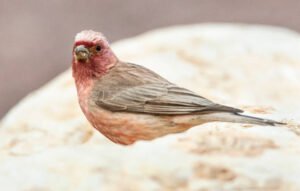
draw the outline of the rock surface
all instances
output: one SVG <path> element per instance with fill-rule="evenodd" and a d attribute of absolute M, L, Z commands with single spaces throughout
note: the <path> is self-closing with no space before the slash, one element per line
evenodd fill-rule
<path fill-rule="evenodd" d="M 287 29 L 261 26 L 214 24 L 199 25 L 176 27 L 153 31 L 134 38 L 114 43 L 113 48 L 121 59 L 145 65 L 159 73 L 171 81 L 194 91 L 217 102 L 241 108 L 255 115 L 288 122 L 288 126 L 278 127 L 269 127 L 224 123 L 212 123 L 192 128 L 185 133 L 170 135 L 148 142 L 142 141 L 130 146 L 120 146 L 109 141 L 89 125 L 79 109 L 73 81 L 69 70 L 45 86 L 25 98 L 2 120 L 0 128 L 0 190 L 11 191 L 91 191 L 99 190 L 112 191 L 168 190 L 243 191 L 285 191 L 300 190 L 300 111 L 299 92 L 300 74 L 300 35 Z"/>

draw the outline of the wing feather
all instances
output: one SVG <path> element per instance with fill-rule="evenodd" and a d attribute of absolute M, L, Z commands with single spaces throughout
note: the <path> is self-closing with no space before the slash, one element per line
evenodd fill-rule
<path fill-rule="evenodd" d="M 125 63 L 120 63 L 97 83 L 96 87 L 93 91 L 93 99 L 97 105 L 112 111 L 121 111 L 142 113 L 153 114 L 172 115 L 189 114 L 197 112 L 212 112 L 221 111 L 238 113 L 243 111 L 238 109 L 217 104 L 205 98 L 200 96 L 189 90 L 177 86 L 171 83 L 149 70 L 141 66 Z"/>

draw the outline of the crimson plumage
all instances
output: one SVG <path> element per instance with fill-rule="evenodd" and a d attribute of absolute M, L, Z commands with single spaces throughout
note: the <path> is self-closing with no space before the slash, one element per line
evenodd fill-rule
<path fill-rule="evenodd" d="M 73 59 L 72 64 L 73 76 L 75 80 L 80 106 L 87 119 L 94 127 L 111 140 L 116 143 L 127 145 L 133 143 L 138 140 L 150 140 L 167 134 L 182 132 L 194 126 L 208 122 L 217 121 L 245 123 L 264 125 L 273 125 L 281 123 L 275 121 L 242 115 L 242 110 L 235 108 L 217 104 L 184 88 L 178 86 L 170 82 L 147 68 L 134 64 L 120 61 L 111 49 L 105 37 L 100 33 L 92 31 L 82 31 L 76 35 L 73 51 Z"/>

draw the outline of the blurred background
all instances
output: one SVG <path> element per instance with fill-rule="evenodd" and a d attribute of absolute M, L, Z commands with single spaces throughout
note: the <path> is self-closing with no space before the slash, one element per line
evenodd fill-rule
<path fill-rule="evenodd" d="M 42 85 L 71 66 L 71 51 L 74 35 L 84 29 L 92 29 L 103 32 L 111 42 L 136 35 L 157 28 L 172 25 L 188 24 L 206 22 L 234 22 L 253 23 L 284 26 L 300 31 L 300 0 L 294 0 L 184 0 L 151 0 L 133 0 L 129 1 L 119 0 L 91 0 L 87 1 L 67 0 L 53 0 L 49 1 L 31 0 L 22 1 L 10 0 L 0 0 L 0 36 L 1 40 L 0 47 L 0 118 L 25 95 Z"/>

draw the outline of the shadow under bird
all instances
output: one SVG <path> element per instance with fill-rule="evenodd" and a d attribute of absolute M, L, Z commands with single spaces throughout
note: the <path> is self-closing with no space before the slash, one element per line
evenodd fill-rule
<path fill-rule="evenodd" d="M 121 61 L 116 56 L 111 49 L 106 39 L 101 33 L 88 30 L 80 32 L 76 35 L 73 51 L 72 70 L 76 85 L 80 107 L 88 120 L 95 128 L 112 141 L 116 143 L 126 145 L 131 144 L 138 140 L 149 140 L 169 134 L 182 132 L 194 126 L 205 123 L 218 121 L 225 122 L 244 123 L 260 125 L 274 125 L 282 123 L 271 120 L 242 115 L 243 110 L 218 104 L 198 95 L 187 89 L 177 86 L 150 70 L 142 66 Z"/>

